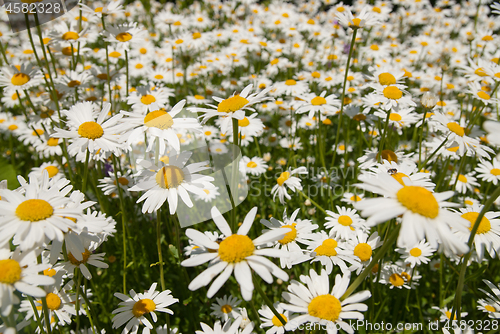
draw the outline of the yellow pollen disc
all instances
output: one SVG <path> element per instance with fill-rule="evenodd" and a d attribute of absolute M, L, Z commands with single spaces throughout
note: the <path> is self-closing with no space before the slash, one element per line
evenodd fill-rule
<path fill-rule="evenodd" d="M 493 168 L 490 172 L 491 174 L 495 176 L 499 176 L 500 174 L 500 169 L 496 168 Z"/>
<path fill-rule="evenodd" d="M 51 165 L 52 166 L 48 166 L 44 169 L 47 170 L 49 177 L 50 178 L 54 177 L 59 171 L 58 167 Z"/>
<path fill-rule="evenodd" d="M 370 49 L 374 51 L 378 51 L 379 50 L 379 46 L 375 44 L 372 44 L 370 47 Z"/>
<path fill-rule="evenodd" d="M 194 98 L 198 100 L 203 100 L 206 98 L 204 96 L 198 95 L 194 95 Z"/>
<path fill-rule="evenodd" d="M 103 8 L 104 7 L 98 7 L 96 8 L 95 9 L 95 13 L 99 13 L 102 12 Z"/>
<path fill-rule="evenodd" d="M 80 266 L 78 265 L 87 263 L 88 260 L 91 254 L 91 252 L 87 249 L 85 249 L 85 252 L 81 254 L 83 258 L 82 261 L 77 260 L 73 255 L 72 253 L 68 253 L 68 258 L 71 263 L 76 266 Z"/>
<path fill-rule="evenodd" d="M 117 58 L 121 56 L 121 53 L 117 51 L 112 51 L 114 52 L 109 53 L 109 56 L 115 58 Z"/>
<path fill-rule="evenodd" d="M 312 72 L 311 75 L 313 78 L 320 78 L 321 74 L 319 72 L 315 71 L 316 72 Z"/>
<path fill-rule="evenodd" d="M 343 225 L 344 226 L 350 226 L 353 222 L 351 218 L 349 216 L 345 215 L 341 215 L 338 219 L 339 224 Z"/>
<path fill-rule="evenodd" d="M 106 73 L 101 73 L 95 76 L 98 77 L 96 78 L 103 80 L 107 80 L 108 77 Z"/>
<path fill-rule="evenodd" d="M 236 96 L 231 97 L 220 102 L 217 108 L 217 112 L 229 113 L 237 111 L 244 107 L 244 106 L 250 102 L 247 99 L 242 97 L 238 95 L 234 95 Z"/>
<path fill-rule="evenodd" d="M 476 234 L 483 234 L 489 232 L 491 228 L 491 224 L 489 220 L 484 215 L 480 222 Z M 479 213 L 475 212 L 468 212 L 466 213 L 461 215 L 461 217 L 467 220 L 472 224 L 469 228 L 470 231 L 472 231 L 473 225 L 476 221 L 479 215 Z"/>
<path fill-rule="evenodd" d="M 59 139 L 57 138 L 49 138 L 47 142 L 47 145 L 50 146 L 57 146 L 58 144 Z"/>
<path fill-rule="evenodd" d="M 278 185 L 281 186 L 282 186 L 285 181 L 289 179 L 290 175 L 290 173 L 288 172 L 282 172 L 280 175 L 280 176 L 277 180 Z"/>
<path fill-rule="evenodd" d="M 274 59 L 269 63 L 272 65 L 276 65 L 279 61 L 279 59 Z"/>
<path fill-rule="evenodd" d="M 323 105 L 327 103 L 326 99 L 320 96 L 316 96 L 318 97 L 314 97 L 311 101 L 311 104 L 314 105 Z"/>
<path fill-rule="evenodd" d="M 148 313 L 153 312 L 156 308 L 156 304 L 150 299 L 142 299 L 134 303 L 134 305 L 132 311 L 133 315 L 137 318 L 139 318 L 143 316 Z"/>
<path fill-rule="evenodd" d="M 489 100 L 491 98 L 490 95 L 482 91 L 479 91 L 477 94 L 478 97 L 485 100 Z"/>
<path fill-rule="evenodd" d="M 460 126 L 457 122 L 448 122 L 447 125 L 448 129 L 459 136 L 463 137 L 465 133 L 465 132 L 464 128 Z"/>
<path fill-rule="evenodd" d="M 315 249 L 314 252 L 316 252 L 317 256 L 336 256 L 337 254 L 336 250 L 334 249 L 336 248 L 338 244 L 336 240 L 332 239 L 325 239 L 322 244 Z"/>
<path fill-rule="evenodd" d="M 76 32 L 69 31 L 69 32 L 64 33 L 62 37 L 63 40 L 77 40 L 79 38 L 79 34 Z"/>
<path fill-rule="evenodd" d="M 349 24 L 349 26 L 354 27 L 355 27 L 359 28 L 361 23 L 361 19 L 358 18 L 354 18 Z"/>
<path fill-rule="evenodd" d="M 130 33 L 126 32 L 122 32 L 122 33 L 117 34 L 115 38 L 120 42 L 126 42 L 131 40 L 132 39 L 132 35 Z"/>
<path fill-rule="evenodd" d="M 423 187 L 417 186 L 405 186 L 397 192 L 397 198 L 400 203 L 405 207 L 411 211 L 425 217 L 433 219 L 437 217 L 439 213 L 439 205 L 436 199 L 432 193 L 428 190 Z"/>
<path fill-rule="evenodd" d="M 184 41 L 181 39 L 179 39 L 175 41 L 175 44 L 179 44 L 178 45 L 183 43 Z"/>
<path fill-rule="evenodd" d="M 287 244 L 293 241 L 294 241 L 297 236 L 296 223 L 291 224 L 293 225 L 284 225 L 279 228 L 290 228 L 291 230 L 290 232 L 286 233 L 283 239 L 279 240 L 279 243 L 282 244 Z"/>
<path fill-rule="evenodd" d="M 139 52 L 142 54 L 146 54 L 147 53 L 147 49 L 146 48 L 143 48 L 139 49 Z"/>
<path fill-rule="evenodd" d="M 399 114 L 395 113 L 390 113 L 389 118 L 392 121 L 398 122 L 401 121 L 402 117 Z"/>
<path fill-rule="evenodd" d="M 58 309 L 61 305 L 61 300 L 59 296 L 53 293 L 48 293 L 46 297 L 47 306 L 50 310 L 54 311 Z"/>
<path fill-rule="evenodd" d="M 179 167 L 173 166 L 163 166 L 157 173 L 155 178 L 158 185 L 162 188 L 166 189 L 173 188 L 177 188 L 184 180 L 185 175 L 183 171 Z"/>
<path fill-rule="evenodd" d="M 257 167 L 257 163 L 256 163 L 252 161 L 251 161 L 247 163 L 247 167 L 249 168 L 253 168 Z"/>
<path fill-rule="evenodd" d="M 13 75 L 11 79 L 11 83 L 16 86 L 21 86 L 25 84 L 31 80 L 29 79 L 31 79 L 29 75 L 22 73 L 17 73 Z"/>
<path fill-rule="evenodd" d="M 158 80 L 161 80 L 165 77 L 163 75 L 159 74 L 155 75 L 154 78 Z"/>
<path fill-rule="evenodd" d="M 415 257 L 419 257 L 422 253 L 422 251 L 418 248 L 412 248 L 409 253 L 410 253 L 411 256 Z"/>
<path fill-rule="evenodd" d="M 391 162 L 396 162 L 397 164 L 398 160 L 397 155 L 392 151 L 390 150 L 383 150 L 381 156 L 382 154 L 382 159 Z M 378 154 L 377 157 L 378 159 Z"/>
<path fill-rule="evenodd" d="M 172 127 L 174 123 L 173 119 L 168 112 L 161 110 L 157 110 L 155 111 L 150 112 L 145 116 L 144 120 L 144 124 L 148 127 L 155 127 L 159 129 L 165 130 L 170 128 Z"/>
<path fill-rule="evenodd" d="M 141 64 L 139 63 L 135 65 L 135 68 L 138 69 L 142 69 L 144 66 Z"/>
<path fill-rule="evenodd" d="M 389 86 L 385 88 L 384 87 L 383 94 L 384 96 L 389 99 L 397 100 L 401 98 L 403 94 L 401 90 L 398 88 L 394 86 Z"/>
<path fill-rule="evenodd" d="M 483 77 L 489 75 L 486 73 L 484 68 L 479 68 L 475 70 L 474 73 L 479 76 Z"/>
<path fill-rule="evenodd" d="M 458 177 L 458 180 L 463 183 L 467 183 L 467 177 L 462 174 L 461 173 Z"/>
<path fill-rule="evenodd" d="M 233 234 L 222 241 L 219 246 L 218 253 L 221 260 L 230 263 L 235 263 L 243 261 L 247 257 L 253 254 L 255 247 L 252 241 L 248 236 L 244 235 Z"/>
<path fill-rule="evenodd" d="M 272 323 L 274 326 L 281 327 L 285 325 L 288 321 L 288 319 L 282 314 L 279 315 L 284 319 L 285 323 L 283 323 L 279 320 L 277 316 L 274 315 L 272 319 Z"/>
<path fill-rule="evenodd" d="M 496 312 L 496 310 L 493 306 L 489 305 L 487 305 L 484 307 L 487 311 L 492 312 Z"/>
<path fill-rule="evenodd" d="M 156 102 L 156 98 L 152 95 L 146 94 L 141 97 L 141 102 L 146 105 L 149 105 L 155 102 Z"/>
<path fill-rule="evenodd" d="M 354 120 L 359 122 L 360 121 L 366 120 L 366 115 L 362 114 L 358 114 L 354 116 L 353 119 Z"/>
<path fill-rule="evenodd" d="M 232 307 L 228 304 L 226 304 L 221 307 L 221 311 L 226 314 L 230 313 L 232 311 Z"/>
<path fill-rule="evenodd" d="M 197 32 L 196 32 L 192 34 L 192 38 L 194 39 L 198 39 L 201 38 L 201 33 Z"/>
<path fill-rule="evenodd" d="M 127 178 L 123 177 L 119 177 L 118 179 L 118 183 L 125 186 L 129 184 L 129 180 Z"/>
<path fill-rule="evenodd" d="M 69 82 L 68 83 L 67 86 L 71 88 L 76 87 L 81 85 L 81 82 L 77 80 L 73 80 Z"/>
<path fill-rule="evenodd" d="M 0 260 L 0 283 L 7 284 L 13 284 L 21 279 L 21 275 L 22 271 L 20 264 L 16 260 L 10 259 L 6 259 L 4 260 Z"/>
<path fill-rule="evenodd" d="M 39 199 L 30 199 L 25 201 L 18 205 L 15 212 L 19 219 L 25 221 L 29 221 L 34 222 L 47 219 L 53 215 L 54 209 L 47 201 Z"/>
<path fill-rule="evenodd" d="M 249 122 L 248 118 L 244 117 L 246 118 L 241 119 L 243 120 L 238 120 L 238 125 L 241 127 L 246 127 L 250 124 L 250 120 Z"/>
<path fill-rule="evenodd" d="M 44 130 L 42 129 L 37 129 L 31 133 L 33 134 L 31 135 L 36 136 L 40 136 L 44 134 Z"/>
<path fill-rule="evenodd" d="M 396 273 L 393 273 L 389 278 L 390 283 L 393 285 L 398 287 L 403 285 L 405 282 L 402 276 Z"/>
<path fill-rule="evenodd" d="M 405 186 L 404 182 L 403 181 L 403 177 L 409 177 L 406 174 L 398 172 L 399 173 L 392 174 L 391 176 L 398 181 L 401 185 Z"/>
<path fill-rule="evenodd" d="M 57 273 L 56 270 L 49 268 L 50 269 L 45 269 L 43 272 L 44 275 L 47 276 L 52 277 Z"/>
<path fill-rule="evenodd" d="M 354 255 L 358 257 L 362 262 L 367 261 L 371 258 L 372 254 L 372 249 L 370 245 L 366 243 L 360 243 L 354 247 Z"/>
<path fill-rule="evenodd" d="M 103 136 L 103 128 L 98 123 L 91 121 L 89 122 L 85 122 L 80 125 L 78 129 L 78 134 L 82 137 L 87 138 L 93 140 L 97 139 Z"/>
<path fill-rule="evenodd" d="M 329 294 L 325 294 L 316 297 L 312 299 L 308 306 L 308 311 L 309 315 L 334 322 L 339 318 L 340 313 L 342 309 L 340 301 L 334 296 Z"/>

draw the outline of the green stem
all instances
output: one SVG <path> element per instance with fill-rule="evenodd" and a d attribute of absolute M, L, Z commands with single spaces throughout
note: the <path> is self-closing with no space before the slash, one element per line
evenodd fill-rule
<path fill-rule="evenodd" d="M 236 212 L 236 207 L 235 202 L 238 197 L 238 187 L 237 183 L 239 166 L 239 161 L 237 161 L 238 150 L 239 148 L 238 141 L 239 137 L 238 120 L 234 118 L 232 119 L 233 133 L 233 146 L 232 163 L 231 184 L 230 188 L 231 192 L 230 197 L 232 198 L 231 205 L 232 203 L 231 218 L 232 230 L 235 234 L 237 229 Z"/>
<path fill-rule="evenodd" d="M 166 290 L 165 280 L 164 276 L 163 267 L 163 261 L 161 243 L 161 207 L 157 212 L 157 222 L 156 226 L 157 238 L 157 248 L 159 260 L 160 274 L 160 278 L 161 286 L 163 291 Z"/>
<path fill-rule="evenodd" d="M 46 297 L 43 297 L 42 300 L 42 306 L 45 319 L 46 326 L 47 330 L 47 333 L 50 334 L 52 333 L 51 322 L 50 323 L 51 316 L 50 318 L 49 310 L 47 304 Z"/>
<path fill-rule="evenodd" d="M 382 161 L 382 153 L 381 153 L 383 149 L 386 135 L 388 131 L 388 128 L 390 117 L 391 112 L 390 111 L 386 111 L 387 113 L 386 122 L 385 120 L 384 130 L 382 134 L 381 135 L 381 139 L 379 145 L 377 160 Z"/>
<path fill-rule="evenodd" d="M 264 300 L 264 301 L 281 323 L 283 325 L 287 323 L 283 318 L 281 314 L 276 310 L 273 304 L 269 298 L 267 296 L 262 289 L 260 282 L 257 282 L 256 276 L 252 273 L 254 285 L 257 291 Z"/>
<path fill-rule="evenodd" d="M 32 307 L 37 323 L 41 333 L 44 333 L 43 327 L 40 316 L 37 309 L 32 297 L 28 295 L 27 296 L 27 297 Z"/>
<path fill-rule="evenodd" d="M 89 161 L 90 153 L 89 149 L 87 147 L 86 157 L 84 165 L 84 174 L 82 186 L 82 193 L 85 193 L 86 191 L 87 182 L 88 178 L 88 169 L 89 171 L 88 165 Z M 118 184 L 118 181 L 117 182 Z"/>

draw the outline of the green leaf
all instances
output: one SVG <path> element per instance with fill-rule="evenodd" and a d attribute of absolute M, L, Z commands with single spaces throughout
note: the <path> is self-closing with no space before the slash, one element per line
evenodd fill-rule
<path fill-rule="evenodd" d="M 7 180 L 7 184 L 8 188 L 12 190 L 17 189 L 20 185 L 17 179 L 17 175 L 13 165 L 9 164 L 6 160 L 2 159 L 0 159 L 0 181 L 5 180 Z"/>
<path fill-rule="evenodd" d="M 179 259 L 179 256 L 178 251 L 176 247 L 174 245 L 170 244 L 169 247 L 169 249 L 170 253 L 175 257 L 173 258 Z"/>

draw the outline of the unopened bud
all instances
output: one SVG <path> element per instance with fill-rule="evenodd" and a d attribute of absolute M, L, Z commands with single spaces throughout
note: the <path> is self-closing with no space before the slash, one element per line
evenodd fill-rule
<path fill-rule="evenodd" d="M 309 209 L 307 212 L 309 215 L 314 215 L 316 213 L 316 209 L 314 208 Z"/>
<path fill-rule="evenodd" d="M 424 93 L 421 99 L 421 103 L 424 107 L 430 109 L 437 105 L 438 99 L 438 97 L 432 93 L 428 92 Z"/>
<path fill-rule="evenodd" d="M 263 155 L 263 159 L 265 162 L 269 162 L 271 159 L 271 155 L 270 153 L 266 153 Z"/>
<path fill-rule="evenodd" d="M 311 202 L 309 199 L 306 199 L 304 203 L 305 206 L 311 206 L 312 203 Z"/>

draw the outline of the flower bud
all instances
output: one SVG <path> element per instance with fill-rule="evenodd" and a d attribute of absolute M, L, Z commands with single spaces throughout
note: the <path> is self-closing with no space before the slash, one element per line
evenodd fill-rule
<path fill-rule="evenodd" d="M 437 96 L 429 92 L 425 92 L 427 93 L 424 93 L 421 99 L 421 103 L 424 107 L 430 109 L 437 105 L 438 100 Z"/>

